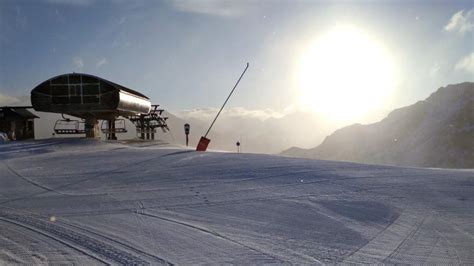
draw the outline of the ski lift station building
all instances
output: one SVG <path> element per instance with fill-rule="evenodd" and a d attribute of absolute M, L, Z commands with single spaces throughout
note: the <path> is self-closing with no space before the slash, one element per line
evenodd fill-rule
<path fill-rule="evenodd" d="M 151 103 L 149 98 L 138 92 L 112 82 L 92 75 L 77 73 L 58 75 L 43 82 L 34 88 L 31 92 L 31 101 L 33 108 L 37 111 L 65 114 L 85 119 L 85 128 L 87 137 L 98 137 L 99 131 L 98 120 L 113 120 L 119 116 L 131 116 L 141 114 L 148 114 L 151 109 Z"/>
<path fill-rule="evenodd" d="M 29 111 L 28 111 L 26 107 L 6 107 L 0 107 L 0 132 L 3 132 L 7 134 L 9 139 L 15 140 L 32 139 L 34 138 L 34 119 L 39 118 Z"/>

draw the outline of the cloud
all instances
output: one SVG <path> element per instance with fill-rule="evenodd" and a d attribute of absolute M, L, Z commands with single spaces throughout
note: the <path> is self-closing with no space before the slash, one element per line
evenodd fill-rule
<path fill-rule="evenodd" d="M 228 1 L 220 0 L 170 0 L 169 2 L 173 8 L 179 11 L 185 12 L 217 16 L 222 17 L 237 17 L 245 13 L 246 9 L 245 5 L 240 1 L 234 1 L 226 0 Z"/>
<path fill-rule="evenodd" d="M 435 77 L 441 68 L 438 62 L 437 62 L 430 68 L 429 73 L 430 77 Z"/>
<path fill-rule="evenodd" d="M 81 57 L 80 57 L 77 56 L 73 58 L 73 64 L 76 68 L 81 69 L 85 66 L 84 65 L 83 61 Z"/>
<path fill-rule="evenodd" d="M 18 96 L 12 96 L 0 93 L 0 106 L 15 106 L 26 105 L 30 105 L 30 98 L 27 96 L 22 96 L 16 97 Z"/>
<path fill-rule="evenodd" d="M 285 115 L 270 109 L 262 109 L 250 110 L 243 107 L 233 107 L 222 111 L 221 116 L 231 118 L 244 118 L 257 119 L 262 121 L 266 120 L 270 118 L 279 118 Z M 208 121 L 214 118 L 217 113 L 219 109 L 217 108 L 199 108 L 188 110 L 183 110 L 176 112 L 177 116 L 187 119 L 194 119 Z"/>
<path fill-rule="evenodd" d="M 461 10 L 454 14 L 451 18 L 449 22 L 444 28 L 445 31 L 453 32 L 457 32 L 461 34 L 468 33 L 466 32 L 471 32 L 474 28 L 474 9 L 472 9 L 468 11 Z"/>
<path fill-rule="evenodd" d="M 88 6 L 94 1 L 92 0 L 47 0 L 48 3 L 53 4 L 57 4 L 73 6 L 84 6 L 82 7 Z"/>
<path fill-rule="evenodd" d="M 103 57 L 96 63 L 96 67 L 99 68 L 104 65 L 108 63 L 108 62 L 105 57 Z"/>
<path fill-rule="evenodd" d="M 455 70 L 459 70 L 474 74 L 474 52 L 471 53 L 458 61 L 455 66 Z"/>

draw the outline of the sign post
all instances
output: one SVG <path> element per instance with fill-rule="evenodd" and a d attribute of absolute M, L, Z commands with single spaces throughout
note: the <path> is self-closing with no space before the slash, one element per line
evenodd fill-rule
<path fill-rule="evenodd" d="M 188 136 L 190 132 L 190 126 L 187 122 L 184 126 L 184 128 L 186 139 L 186 146 L 188 146 L 189 140 Z"/>
<path fill-rule="evenodd" d="M 229 95 L 220 109 L 210 126 L 205 135 L 201 137 L 199 142 L 196 148 L 196 151 L 206 151 L 208 146 L 211 140 L 207 138 L 207 136 L 218 117 L 226 104 L 233 93 L 235 89 L 244 75 L 247 70 L 249 66 L 249 63 L 247 63 L 245 68 L 238 80 L 231 91 Z"/>

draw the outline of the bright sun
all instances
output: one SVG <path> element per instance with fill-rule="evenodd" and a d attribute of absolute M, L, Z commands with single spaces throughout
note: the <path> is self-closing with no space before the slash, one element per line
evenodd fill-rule
<path fill-rule="evenodd" d="M 362 118 L 373 110 L 383 107 L 395 84 L 394 64 L 391 57 L 380 44 L 354 27 L 338 27 L 323 35 L 307 48 L 299 62 L 298 79 L 300 91 L 300 101 L 302 105 L 314 111 L 328 116 L 334 120 L 343 121 L 348 121 Z"/>

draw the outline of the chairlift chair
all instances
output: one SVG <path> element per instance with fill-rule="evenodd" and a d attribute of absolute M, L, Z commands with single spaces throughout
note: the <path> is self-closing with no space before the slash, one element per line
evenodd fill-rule
<path fill-rule="evenodd" d="M 125 119 L 115 119 L 114 122 L 114 126 L 110 127 L 109 124 L 109 120 L 103 120 L 101 125 L 101 129 L 102 133 L 106 134 L 125 133 L 127 132 Z"/>
<path fill-rule="evenodd" d="M 84 121 L 77 120 L 75 119 L 65 118 L 63 114 L 62 115 L 62 119 L 57 120 L 55 123 L 54 130 L 55 134 L 61 135 L 74 134 L 85 134 L 85 128 Z"/>
<path fill-rule="evenodd" d="M 127 132 L 125 120 L 123 119 L 115 119 L 111 120 L 103 120 L 101 126 L 101 131 L 106 134 L 107 141 L 108 140 L 117 140 L 116 134 L 119 133 L 125 133 Z"/>

